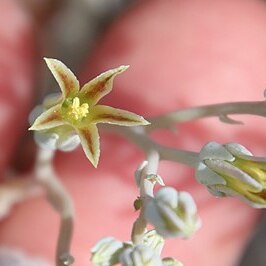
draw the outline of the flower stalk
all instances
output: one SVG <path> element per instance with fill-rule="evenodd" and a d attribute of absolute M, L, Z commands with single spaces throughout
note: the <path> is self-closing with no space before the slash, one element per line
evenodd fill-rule
<path fill-rule="evenodd" d="M 157 173 L 159 162 L 160 159 L 159 154 L 156 150 L 151 150 L 147 152 L 147 162 L 141 170 L 140 173 L 140 199 L 142 203 L 142 209 L 141 207 L 139 216 L 135 222 L 134 222 L 131 235 L 131 239 L 134 244 L 137 244 L 142 243 L 143 238 L 146 231 L 147 223 L 145 216 L 144 217 L 145 208 L 148 203 L 153 197 L 153 190 L 155 183 L 150 181 L 147 177 L 148 175 Z"/>
<path fill-rule="evenodd" d="M 170 128 L 177 123 L 181 123 L 193 120 L 210 117 L 217 117 L 223 122 L 231 123 L 232 124 L 242 122 L 232 120 L 227 116 L 232 115 L 254 115 L 264 117 L 266 117 L 266 101 L 255 101 L 253 102 L 236 102 L 207 105 L 182 109 L 172 112 L 167 113 L 159 116 L 148 118 L 151 124 L 145 129 L 149 132 L 159 128 Z"/>
<path fill-rule="evenodd" d="M 196 177 L 199 182 L 207 186 L 208 190 L 216 196 L 237 196 L 247 202 L 254 207 L 266 208 L 266 159 L 254 157 L 249 151 L 239 144 L 230 144 L 222 145 L 213 143 L 205 145 L 199 153 L 195 152 L 177 149 L 161 145 L 150 138 L 148 133 L 159 128 L 171 128 L 174 124 L 207 117 L 217 117 L 223 122 L 233 124 L 242 124 L 228 116 L 236 114 L 251 114 L 266 117 L 266 101 L 256 102 L 240 102 L 209 105 L 180 110 L 149 119 L 151 124 L 141 116 L 124 110 L 97 104 L 101 99 L 111 91 L 114 78 L 126 70 L 129 66 L 121 66 L 103 73 L 81 87 L 75 75 L 61 62 L 55 59 L 45 59 L 48 67 L 57 81 L 61 90 L 61 95 L 52 99 L 44 101 L 41 112 L 32 124 L 30 130 L 38 131 L 35 135 L 35 140 L 43 147 L 47 147 L 53 150 L 60 149 L 66 151 L 74 150 L 80 143 L 86 156 L 93 166 L 97 167 L 100 154 L 100 145 L 98 129 L 98 124 L 104 123 L 113 124 L 103 128 L 124 136 L 143 150 L 146 156 L 146 160 L 136 172 L 136 182 L 141 194 L 135 202 L 135 208 L 140 211 L 139 216 L 133 224 L 130 242 L 122 242 L 110 237 L 104 238 L 96 244 L 92 250 L 92 264 L 97 265 L 114 265 L 120 262 L 124 265 L 143 265 L 152 266 L 181 265 L 181 263 L 173 258 L 160 259 L 160 254 L 164 244 L 164 238 L 173 237 L 189 238 L 200 226 L 200 220 L 197 215 L 197 207 L 189 193 L 176 190 L 170 187 L 162 188 L 154 195 L 154 187 L 157 182 L 163 186 L 165 181 L 156 173 L 161 159 L 185 164 L 196 169 Z M 61 222 L 56 255 L 56 266 L 71 265 L 74 261 L 70 253 L 70 248 L 73 226 L 74 209 L 71 198 L 57 177 L 52 166 L 54 151 L 48 151 L 39 149 L 35 169 L 36 179 L 40 185 L 46 189 L 48 200 L 61 217 Z M 155 230 L 147 232 L 147 223 L 153 224 Z M 131 126 L 129 128 L 120 128 L 113 125 Z"/>
<path fill-rule="evenodd" d="M 190 151 L 173 148 L 162 145 L 152 140 L 146 133 L 144 127 L 133 127 L 129 128 L 113 126 L 102 126 L 105 131 L 115 133 L 120 135 L 124 137 L 133 143 L 137 146 L 147 154 L 150 150 L 154 150 L 159 153 L 160 160 L 166 160 L 175 162 L 183 164 L 192 167 L 196 167 L 199 162 L 199 153 L 197 152 Z"/>
<path fill-rule="evenodd" d="M 61 221 L 60 222 L 60 228 L 58 240 L 57 244 L 56 257 L 56 266 L 62 266 L 71 265 L 74 261 L 74 260 L 70 253 L 70 248 L 72 237 L 73 230 L 74 208 L 71 197 L 57 177 L 54 171 L 52 164 L 54 152 L 49 150 L 39 149 L 37 155 L 36 163 L 35 168 L 35 178 L 40 185 L 46 190 L 46 195 L 48 200 L 54 209 L 59 213 Z"/>

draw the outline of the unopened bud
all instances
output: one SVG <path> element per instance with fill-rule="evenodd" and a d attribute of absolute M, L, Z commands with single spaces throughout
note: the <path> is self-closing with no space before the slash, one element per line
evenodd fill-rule
<path fill-rule="evenodd" d="M 67 131 L 69 130 L 64 127 L 66 126 L 62 126 L 56 130 L 52 132 L 48 130 L 42 131 L 38 131 L 34 132 L 34 139 L 35 141 L 41 148 L 51 150 L 59 150 L 64 151 L 66 152 L 71 151 L 78 147 L 80 143 L 80 139 L 77 134 Z"/>
<path fill-rule="evenodd" d="M 43 130 L 34 132 L 34 140 L 41 148 L 51 150 L 59 150 L 67 152 L 75 149 L 79 146 L 80 142 L 80 138 L 70 126 L 64 125 L 55 128 L 51 130 Z M 60 98 L 60 94 L 51 94 L 46 97 L 44 101 L 43 105 L 39 105 L 34 108 L 31 112 L 29 116 L 29 122 L 31 126 L 38 116 L 42 114 L 46 109 L 51 107 L 58 102 Z"/>
<path fill-rule="evenodd" d="M 167 257 L 162 259 L 163 265 L 164 266 L 184 266 L 182 265 L 184 264 L 179 261 L 175 259 L 170 257 Z"/>
<path fill-rule="evenodd" d="M 178 192 L 173 188 L 169 187 L 165 187 L 160 189 L 156 194 L 154 198 L 147 205 L 145 209 L 145 216 L 148 222 L 154 225 L 156 232 L 165 238 L 172 237 L 178 237 L 187 238 L 191 236 L 200 226 L 200 220 L 197 215 L 197 208 L 193 199 L 189 193 L 185 192 Z"/>
<path fill-rule="evenodd" d="M 143 239 L 143 244 L 147 246 L 153 250 L 159 255 L 160 255 L 164 245 L 164 240 L 161 236 L 157 234 L 156 230 L 152 230 L 147 232 L 146 232 Z"/>
<path fill-rule="evenodd" d="M 124 250 L 120 257 L 120 263 L 124 266 L 163 266 L 162 262 L 158 254 L 152 250 L 152 249 L 145 245 L 137 245 L 137 246 Z"/>
<path fill-rule="evenodd" d="M 98 266 L 109 266 L 118 263 L 120 254 L 123 250 L 123 243 L 117 240 L 112 237 L 106 237 L 102 239 L 91 249 L 92 256 L 91 259 L 93 265 Z"/>
<path fill-rule="evenodd" d="M 254 207 L 261 208 L 266 208 L 266 159 L 262 158 L 254 157 L 251 152 L 241 145 L 240 144 L 232 143 L 223 145 L 213 142 L 211 142 L 203 147 L 200 153 L 200 157 L 201 161 L 198 166 L 196 172 L 196 177 L 199 182 L 207 186 L 208 190 L 217 197 L 230 196 L 236 196 L 247 202 Z"/>

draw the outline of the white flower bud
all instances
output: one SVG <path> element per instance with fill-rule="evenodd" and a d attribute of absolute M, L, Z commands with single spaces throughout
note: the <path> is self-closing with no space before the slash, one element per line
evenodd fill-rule
<path fill-rule="evenodd" d="M 40 147 L 43 149 L 50 150 L 56 150 L 57 148 L 56 144 L 59 138 L 59 137 L 57 134 L 44 131 L 45 132 L 41 132 L 41 131 L 39 132 L 34 132 L 34 139 L 35 141 L 38 145 Z"/>
<path fill-rule="evenodd" d="M 78 135 L 76 134 L 70 134 L 68 135 L 60 138 L 60 134 L 59 137 L 59 138 L 56 144 L 57 145 L 57 149 L 65 152 L 69 152 L 77 148 L 80 144 L 80 139 Z"/>
<path fill-rule="evenodd" d="M 102 239 L 91 249 L 92 256 L 91 259 L 93 265 L 98 266 L 110 266 L 115 264 L 118 263 L 119 256 L 122 251 L 124 246 L 123 243 L 117 240 L 112 237 L 106 237 Z"/>
<path fill-rule="evenodd" d="M 67 152 L 75 149 L 79 146 L 80 142 L 80 138 L 71 127 L 64 125 L 65 126 L 60 126 L 51 130 L 43 130 L 34 132 L 34 140 L 41 148 L 51 150 L 59 150 Z M 44 100 L 43 106 L 38 104 L 31 112 L 28 119 L 31 126 L 33 124 L 36 118 L 46 110 L 46 108 L 49 108 L 55 104 L 60 98 L 61 94 L 55 93 L 56 94 L 51 94 L 47 96 Z"/>
<path fill-rule="evenodd" d="M 124 266 L 163 266 L 162 262 L 158 254 L 152 250 L 152 249 L 147 246 L 143 245 L 137 245 L 137 246 L 130 248 L 125 249 L 121 255 L 120 256 L 120 263 Z"/>
<path fill-rule="evenodd" d="M 45 109 L 47 109 L 51 108 L 51 107 L 56 105 L 61 99 L 62 97 L 62 93 L 55 92 L 55 93 L 48 94 L 44 99 L 43 101 L 43 105 Z"/>
<path fill-rule="evenodd" d="M 36 105 L 30 113 L 28 117 L 29 124 L 32 125 L 33 125 L 34 122 L 38 116 L 44 112 L 44 107 L 43 109 L 42 105 L 37 105 L 37 107 Z"/>
<path fill-rule="evenodd" d="M 147 205 L 145 209 L 145 217 L 149 223 L 153 224 L 157 233 L 165 238 L 172 237 L 178 237 L 188 238 L 199 228 L 201 224 L 199 219 L 197 215 L 197 208 L 193 199 L 188 192 L 178 192 L 173 188 L 169 187 L 165 187 L 160 189 L 156 194 L 154 198 Z"/>
<path fill-rule="evenodd" d="M 80 139 L 77 134 L 65 134 L 55 133 L 48 130 L 46 131 L 38 131 L 34 132 L 34 139 L 35 141 L 41 148 L 51 150 L 59 150 L 64 151 L 66 152 L 71 151 L 78 147 L 80 143 Z"/>
<path fill-rule="evenodd" d="M 200 157 L 201 161 L 198 165 L 196 172 L 196 177 L 199 182 L 207 186 L 208 190 L 217 197 L 229 196 L 236 196 L 252 205 L 253 207 L 262 208 L 266 208 L 266 159 L 252 156 L 252 153 L 240 144 L 232 143 L 223 145 L 213 142 L 211 142 L 203 147 L 200 153 Z"/>
<path fill-rule="evenodd" d="M 160 255 L 164 245 L 164 240 L 161 236 L 157 234 L 156 230 L 152 230 L 147 232 L 146 232 L 143 239 L 143 244 L 147 246 L 153 250 L 159 255 Z"/>

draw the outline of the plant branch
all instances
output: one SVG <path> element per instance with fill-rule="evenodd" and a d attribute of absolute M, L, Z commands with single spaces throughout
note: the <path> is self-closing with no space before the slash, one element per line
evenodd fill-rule
<path fill-rule="evenodd" d="M 163 115 L 158 116 L 149 118 L 148 121 L 152 123 L 146 127 L 147 132 L 160 128 L 169 128 L 174 124 L 202 118 L 211 117 L 227 117 L 228 115 L 239 114 L 243 115 L 244 114 L 255 115 L 265 117 L 266 115 L 266 101 L 258 101 L 256 102 L 236 102 L 208 105 L 183 109 L 172 112 L 167 113 Z"/>
<path fill-rule="evenodd" d="M 158 151 L 161 160 L 167 160 L 182 163 L 194 167 L 198 165 L 198 153 L 194 152 L 177 149 L 164 146 L 157 143 L 150 138 L 147 133 L 159 128 L 171 128 L 174 124 L 207 117 L 219 117 L 221 121 L 231 123 L 239 123 L 227 117 L 228 115 L 239 114 L 248 114 L 266 117 L 266 101 L 258 101 L 256 102 L 237 102 L 208 105 L 184 109 L 179 110 L 148 119 L 151 123 L 150 125 L 143 127 L 121 127 L 109 125 L 103 127 L 106 131 L 110 131 L 122 135 L 145 151 L 153 149 Z"/>
<path fill-rule="evenodd" d="M 146 153 L 151 150 L 156 150 L 159 154 L 161 160 L 165 160 L 172 161 L 184 164 L 193 167 L 197 166 L 199 160 L 197 152 L 188 151 L 167 147 L 159 144 L 152 140 L 145 132 L 145 127 L 122 127 L 116 126 L 109 125 L 105 126 L 102 126 L 105 131 L 109 132 L 113 132 L 123 136 L 135 144 L 140 148 Z"/>
<path fill-rule="evenodd" d="M 74 209 L 72 201 L 70 196 L 67 192 L 62 184 L 57 177 L 55 173 L 52 165 L 52 161 L 54 156 L 54 151 L 39 149 L 38 151 L 35 169 L 35 179 L 39 182 L 41 186 L 45 188 L 47 194 L 47 198 L 52 206 L 60 215 L 61 221 L 59 236 L 57 244 L 56 259 L 56 266 L 62 266 L 71 265 L 73 262 L 73 258 L 70 254 L 70 246 L 72 237 L 73 225 Z"/>
<path fill-rule="evenodd" d="M 0 190 L 0 220 L 6 218 L 9 214 L 11 210 L 14 205 L 29 198 L 34 197 L 41 194 L 43 192 L 37 184 L 33 182 L 32 177 L 33 176 L 24 176 L 20 178 L 8 178 L 3 182 L 1 183 Z"/>

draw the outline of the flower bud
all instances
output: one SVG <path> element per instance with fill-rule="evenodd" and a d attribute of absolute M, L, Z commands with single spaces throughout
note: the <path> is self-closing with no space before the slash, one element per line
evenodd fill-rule
<path fill-rule="evenodd" d="M 178 192 L 173 188 L 169 187 L 165 187 L 160 189 L 156 194 L 154 198 L 147 205 L 145 209 L 145 217 L 149 223 L 153 224 L 158 234 L 165 238 L 178 236 L 183 238 L 187 238 L 191 236 L 200 226 L 200 221 L 197 215 L 197 208 L 193 199 L 189 193 L 185 192 Z"/>
<path fill-rule="evenodd" d="M 120 257 L 120 263 L 124 266 L 163 266 L 162 262 L 158 254 L 155 252 L 149 247 L 145 245 L 138 245 L 132 248 L 128 248 L 124 250 Z"/>
<path fill-rule="evenodd" d="M 80 142 L 80 138 L 71 127 L 65 125 L 61 126 L 55 128 L 51 130 L 43 130 L 34 132 L 34 140 L 41 148 L 51 150 L 59 150 L 67 152 L 73 150 L 79 146 Z M 29 116 L 29 123 L 32 125 L 38 116 L 45 111 L 44 107 L 38 104 L 32 111 Z M 58 98 L 58 94 L 57 96 L 51 95 L 53 96 L 47 96 L 44 101 L 44 106 L 48 105 L 49 107 Z"/>
<path fill-rule="evenodd" d="M 170 257 L 167 257 L 162 259 L 163 265 L 164 266 L 184 266 L 182 265 L 184 264 L 179 261 L 175 259 Z"/>
<path fill-rule="evenodd" d="M 34 139 L 37 144 L 42 148 L 44 149 L 65 151 L 66 152 L 71 151 L 78 147 L 80 143 L 80 139 L 77 134 L 73 133 L 75 132 L 70 132 L 68 128 L 65 127 L 67 126 L 62 126 L 55 129 L 52 131 L 49 130 L 39 131 L 34 132 Z"/>
<path fill-rule="evenodd" d="M 93 265 L 98 266 L 110 266 L 116 264 L 119 260 L 119 256 L 122 251 L 124 246 L 123 243 L 117 240 L 112 237 L 106 237 L 102 239 L 91 249 L 92 256 L 91 260 Z"/>
<path fill-rule="evenodd" d="M 153 250 L 159 255 L 160 255 L 164 245 L 164 240 L 161 236 L 157 234 L 156 230 L 153 230 L 146 232 L 143 239 L 143 243 L 146 247 L 147 246 Z"/>
<path fill-rule="evenodd" d="M 205 145 L 200 152 L 200 157 L 201 161 L 198 165 L 196 172 L 196 177 L 199 182 L 207 186 L 208 190 L 217 197 L 230 196 L 236 196 L 248 203 L 252 206 L 258 208 L 266 208 L 266 159 L 264 158 L 254 157 L 251 152 L 241 145 L 235 143 L 231 143 L 223 145 L 213 142 L 212 142 Z"/>

